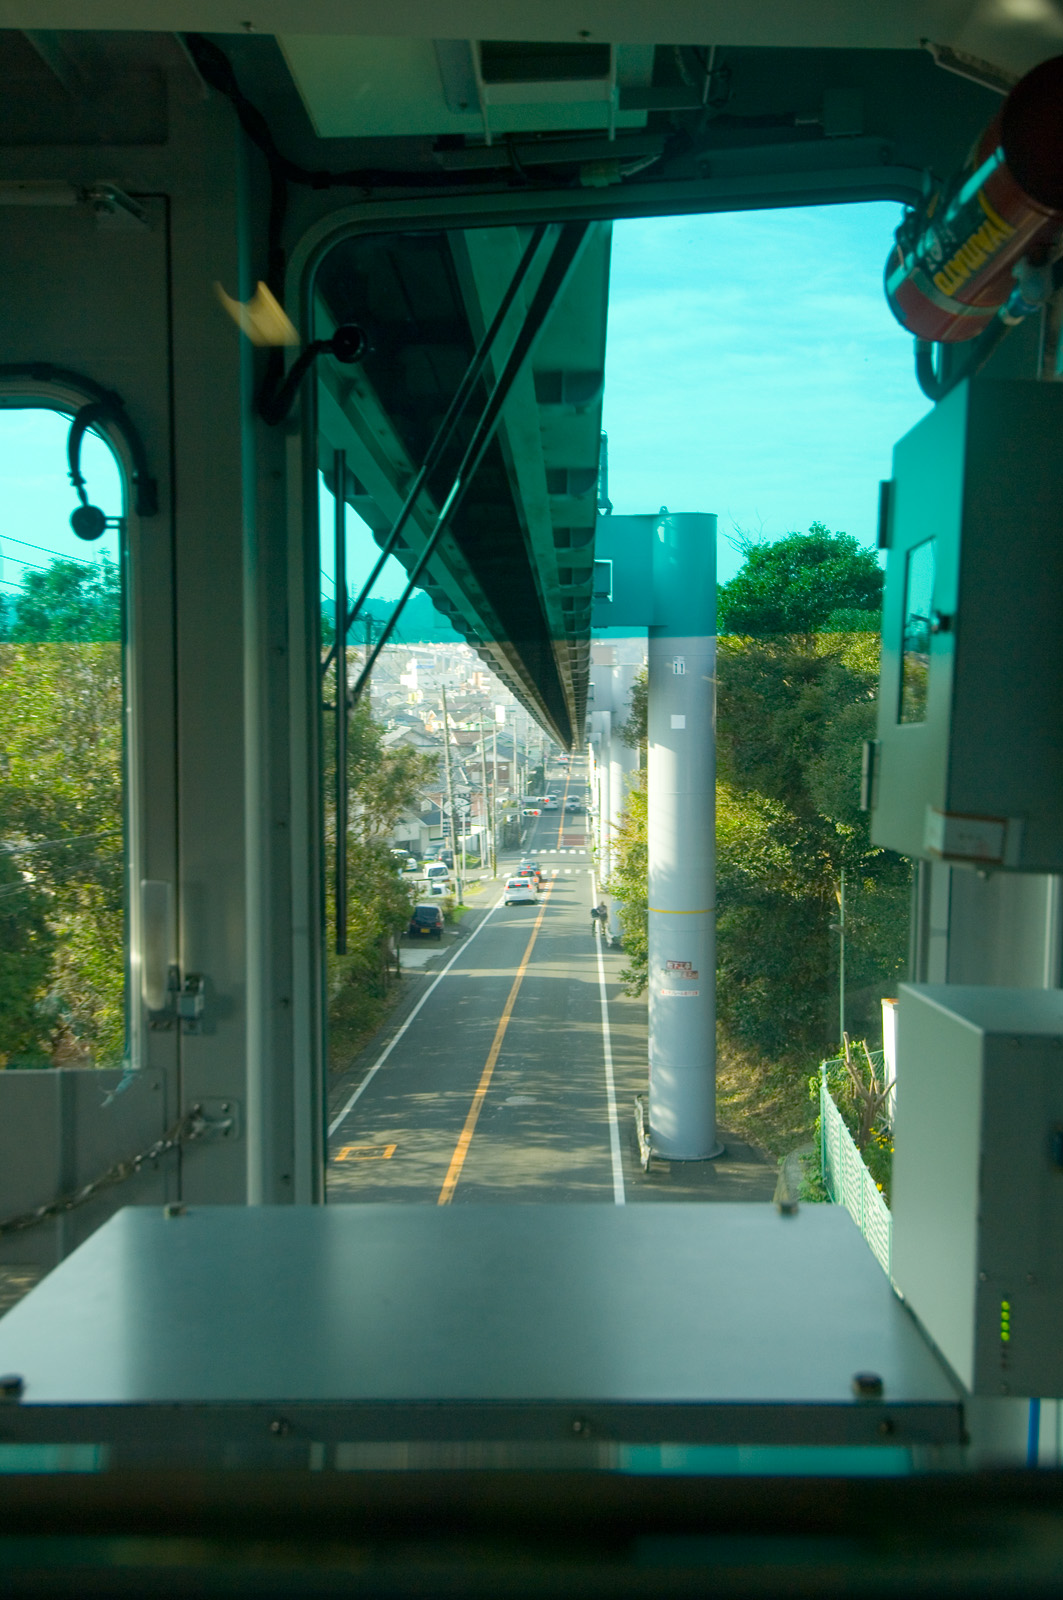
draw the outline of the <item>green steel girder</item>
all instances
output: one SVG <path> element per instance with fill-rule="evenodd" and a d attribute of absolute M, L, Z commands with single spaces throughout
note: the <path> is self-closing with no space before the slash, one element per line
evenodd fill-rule
<path fill-rule="evenodd" d="M 530 358 L 509 396 L 493 443 L 431 565 L 424 586 L 440 613 L 465 637 L 538 721 L 566 747 L 579 741 L 586 716 L 594 529 L 604 367 L 610 228 L 595 224 Z M 323 362 L 319 377 L 319 418 L 324 466 L 335 448 L 345 449 L 352 477 L 346 498 L 382 541 L 479 339 L 512 276 L 528 234 L 523 228 L 500 228 L 352 238 L 335 247 L 318 274 L 318 334 L 351 319 L 368 327 L 372 348 L 364 365 L 354 371 Z M 508 317 L 467 422 L 428 485 L 394 553 L 412 571 L 485 395 L 507 354 L 538 280 L 537 267 Z"/>

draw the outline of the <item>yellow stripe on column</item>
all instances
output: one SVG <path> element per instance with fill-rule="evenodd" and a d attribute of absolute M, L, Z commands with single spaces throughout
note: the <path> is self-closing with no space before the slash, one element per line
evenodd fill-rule
<path fill-rule="evenodd" d="M 711 914 L 715 908 L 707 908 L 691 910 L 670 910 L 662 908 L 656 908 L 651 906 L 647 909 L 656 914 L 683 916 L 690 915 L 700 915 Z"/>

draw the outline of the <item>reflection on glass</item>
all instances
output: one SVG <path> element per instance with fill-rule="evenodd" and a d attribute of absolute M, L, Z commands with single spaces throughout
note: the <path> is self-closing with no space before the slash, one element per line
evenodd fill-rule
<path fill-rule="evenodd" d="M 935 566 L 934 539 L 929 539 L 912 548 L 907 555 L 903 624 L 901 681 L 899 719 L 900 723 L 918 723 L 926 720 L 929 682 L 931 624 Z"/>

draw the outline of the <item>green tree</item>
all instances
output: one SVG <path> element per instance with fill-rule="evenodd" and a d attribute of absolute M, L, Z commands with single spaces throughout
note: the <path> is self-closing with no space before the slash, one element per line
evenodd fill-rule
<path fill-rule="evenodd" d="M 638 995 L 646 988 L 648 977 L 648 880 L 646 771 L 642 768 L 630 781 L 626 806 L 615 835 L 614 868 L 606 888 L 618 903 L 618 914 L 627 966 L 622 970 L 621 977 L 628 995 Z"/>
<path fill-rule="evenodd" d="M 54 560 L 45 571 L 27 570 L 22 576 L 14 620 L 9 628 L 12 642 L 117 642 L 121 637 L 121 576 L 119 567 L 104 554 L 94 566 L 65 559 Z"/>
<path fill-rule="evenodd" d="M 635 674 L 630 693 L 629 712 L 625 721 L 618 726 L 617 731 L 623 742 L 633 749 L 644 750 L 647 738 L 648 718 L 648 673 L 646 668 L 642 668 Z"/>
<path fill-rule="evenodd" d="M 437 759 L 404 746 L 387 752 L 382 746 L 383 729 L 373 721 L 365 699 L 351 714 L 348 731 L 347 953 L 339 956 L 329 940 L 328 995 L 331 1067 L 343 1071 L 367 1033 L 379 1023 L 391 982 L 390 947 L 409 921 L 411 902 L 408 888 L 397 873 L 386 841 L 404 809 L 415 803 L 421 790 L 436 776 Z M 336 830 L 335 792 L 331 785 L 326 808 L 326 900 L 329 929 L 334 926 L 334 873 Z M 334 772 L 334 726 L 330 718 L 325 723 L 324 771 Z"/>
<path fill-rule="evenodd" d="M 31 871 L 20 865 L 29 857 L 9 848 L 0 850 L 0 1067 L 24 1060 L 31 1065 L 48 1065 L 48 1059 L 43 1048 L 40 1003 L 46 992 L 54 953 L 55 936 L 47 921 L 47 902 Z"/>
<path fill-rule="evenodd" d="M 718 1011 L 733 1038 L 767 1054 L 796 1048 L 817 1051 L 832 1043 L 837 945 L 836 921 L 841 869 L 846 871 L 847 987 L 865 1025 L 873 1025 L 877 997 L 891 990 L 902 973 L 907 954 L 908 862 L 871 844 L 868 816 L 859 809 L 861 740 L 873 734 L 876 714 L 878 640 L 874 635 L 819 635 L 794 638 L 720 640 L 718 662 Z"/>
<path fill-rule="evenodd" d="M 741 569 L 732 580 L 718 588 L 718 634 L 762 637 L 877 628 L 884 577 L 875 555 L 846 533 L 832 533 L 822 522 L 814 522 L 807 534 L 792 532 L 772 543 L 740 535 L 740 546 L 745 558 Z"/>
<path fill-rule="evenodd" d="M 116 643 L 13 643 L 0 646 L 0 746 L 4 772 L 0 788 L 0 842 L 7 848 L 25 887 L 10 896 L 26 951 L 49 949 L 48 972 L 41 978 L 32 962 L 22 966 L 27 979 L 33 968 L 35 1036 L 17 1047 L 41 1058 L 37 1063 L 85 1060 L 107 1066 L 121 1059 L 125 1039 L 124 880 L 122 718 L 123 707 L 121 649 Z M 4 1004 L 14 1018 L 20 1008 L 10 996 Z M 42 916 L 49 937 L 40 936 Z"/>

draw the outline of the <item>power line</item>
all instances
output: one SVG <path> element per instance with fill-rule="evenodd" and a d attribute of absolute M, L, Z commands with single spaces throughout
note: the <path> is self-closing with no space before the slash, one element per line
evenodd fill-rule
<path fill-rule="evenodd" d="M 52 569 L 39 563 L 28 561 L 13 555 L 4 555 L 3 558 L 9 562 L 34 570 L 46 572 Z M 77 562 L 79 563 L 72 563 L 83 567 L 84 563 Z"/>
<path fill-rule="evenodd" d="M 83 560 L 32 542 L 20 540 L 8 535 L 1 535 L 0 543 L 16 544 L 23 548 L 29 548 L 39 552 L 49 554 L 70 561 L 75 564 L 93 567 L 99 563 Z"/>
<path fill-rule="evenodd" d="M 11 854 L 20 854 L 57 847 L 62 847 L 117 836 L 119 830 L 111 829 L 89 835 L 77 836 L 67 836 L 60 838 L 37 841 L 25 844 L 12 844 L 0 843 L 0 853 Z"/>

